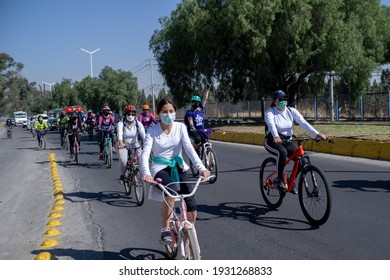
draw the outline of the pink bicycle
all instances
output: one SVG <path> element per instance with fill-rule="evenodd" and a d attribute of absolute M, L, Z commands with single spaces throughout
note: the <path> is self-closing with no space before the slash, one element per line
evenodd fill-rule
<path fill-rule="evenodd" d="M 169 259 L 175 259 L 180 248 L 182 259 L 187 260 L 201 260 L 200 249 L 196 232 L 195 225 L 187 220 L 187 213 L 186 204 L 184 200 L 187 197 L 194 195 L 200 183 L 207 182 L 215 176 L 211 176 L 207 178 L 199 177 L 197 181 L 180 182 L 180 183 L 195 184 L 193 191 L 188 194 L 179 194 L 169 188 L 169 185 L 177 184 L 177 182 L 173 182 L 166 185 L 165 186 L 161 184 L 162 180 L 158 178 L 152 184 L 156 185 L 163 193 L 163 198 L 166 202 L 164 194 L 172 198 L 179 202 L 178 212 L 175 212 L 172 208 L 172 215 L 170 225 L 172 240 L 172 244 L 164 245 Z M 170 192 L 176 193 L 174 195 Z"/>

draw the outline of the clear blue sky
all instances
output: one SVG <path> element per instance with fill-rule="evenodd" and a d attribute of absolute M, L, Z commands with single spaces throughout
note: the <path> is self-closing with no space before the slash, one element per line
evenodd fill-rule
<path fill-rule="evenodd" d="M 153 58 L 153 54 L 149 49 L 149 40 L 155 29 L 160 29 L 159 18 L 170 15 L 181 0 L 37 0 L 0 0 L 0 52 L 4 52 L 12 56 L 15 60 L 24 64 L 24 68 L 21 74 L 31 82 L 35 81 L 42 85 L 43 81 L 47 83 L 61 82 L 65 77 L 77 82 L 90 74 L 90 59 L 89 54 L 81 51 L 80 47 L 90 51 L 102 48 L 93 55 L 93 73 L 96 77 L 104 66 L 109 66 L 116 70 L 120 69 L 133 72 L 139 79 L 139 89 L 145 89 L 145 93 L 150 93 L 151 75 L 146 65 L 146 59 Z M 163 81 L 154 65 L 153 70 L 154 84 L 161 85 Z M 384 5 L 390 6 L 390 0 L 381 0 Z"/>
<path fill-rule="evenodd" d="M 0 0 L 0 52 L 4 52 L 12 56 L 15 60 L 24 64 L 24 70 L 20 73 L 31 82 L 35 81 L 41 86 L 43 81 L 48 83 L 61 82 L 65 77 L 77 82 L 90 74 L 90 57 L 88 53 L 81 51 L 80 47 L 90 51 L 101 48 L 101 50 L 93 54 L 93 75 L 97 76 L 103 67 L 109 66 L 116 70 L 120 69 L 133 72 L 139 79 L 139 88 L 145 88 L 146 92 L 150 91 L 151 77 L 148 67 L 141 69 L 146 63 L 146 59 L 153 58 L 153 54 L 149 49 L 149 41 L 155 29 L 160 29 L 159 18 L 171 15 L 171 11 L 175 9 L 180 0 L 35 0 Z M 162 78 L 157 73 L 157 66 L 153 66 L 154 70 L 154 84 L 162 84 Z"/>

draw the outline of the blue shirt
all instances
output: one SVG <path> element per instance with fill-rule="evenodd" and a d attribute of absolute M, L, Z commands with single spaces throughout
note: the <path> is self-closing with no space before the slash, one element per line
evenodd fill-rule
<path fill-rule="evenodd" d="M 200 106 L 195 110 L 192 109 L 188 110 L 187 111 L 185 117 L 185 125 L 186 125 L 188 130 L 190 130 L 190 125 L 188 119 L 188 117 L 192 117 L 195 129 L 200 131 L 204 131 L 205 130 L 204 125 L 204 120 L 203 107 L 200 103 Z"/>

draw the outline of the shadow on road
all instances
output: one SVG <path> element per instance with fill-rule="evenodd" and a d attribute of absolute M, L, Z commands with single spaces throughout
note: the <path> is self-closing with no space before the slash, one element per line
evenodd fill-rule
<path fill-rule="evenodd" d="M 121 207 L 139 207 L 136 202 L 132 196 L 126 196 L 124 192 L 113 192 L 115 191 L 97 192 L 98 193 L 79 191 L 81 192 L 64 193 L 63 195 L 66 200 L 76 203 L 95 200 L 112 206 Z"/>
<path fill-rule="evenodd" d="M 380 180 L 376 181 L 360 180 L 339 180 L 333 182 L 333 187 L 341 189 L 350 189 L 358 191 L 367 192 L 381 192 L 385 191 L 390 193 L 390 180 Z"/>
<path fill-rule="evenodd" d="M 198 216 L 197 220 L 201 221 L 205 221 L 220 218 L 229 218 L 235 220 L 247 221 L 256 225 L 272 228 L 286 230 L 290 230 L 294 231 L 299 230 L 304 231 L 317 229 L 317 227 L 313 227 L 305 220 L 300 220 L 270 216 L 267 214 L 278 212 L 278 210 L 272 210 L 265 206 L 259 204 L 240 202 L 225 202 L 227 203 L 222 203 L 217 206 L 202 205 L 198 205 Z M 206 218 L 202 213 L 210 214 Z"/>
<path fill-rule="evenodd" d="M 60 249 L 38 250 L 33 251 L 32 254 L 37 255 L 42 252 L 49 252 L 53 257 L 53 259 L 60 259 L 87 260 L 162 260 L 166 259 L 166 255 L 163 251 L 144 248 L 125 248 L 118 252 L 104 251 L 89 250 L 67 249 Z"/>

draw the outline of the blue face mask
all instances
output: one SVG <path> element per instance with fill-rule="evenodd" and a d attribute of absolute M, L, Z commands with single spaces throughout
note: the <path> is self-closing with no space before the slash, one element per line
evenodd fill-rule
<path fill-rule="evenodd" d="M 287 106 L 287 101 L 279 101 L 277 105 L 277 108 L 282 110 L 283 109 Z"/>
<path fill-rule="evenodd" d="M 175 112 L 174 114 L 170 114 L 164 113 L 160 115 L 161 119 L 161 120 L 165 125 L 169 125 L 172 124 L 175 120 L 176 116 Z"/>

